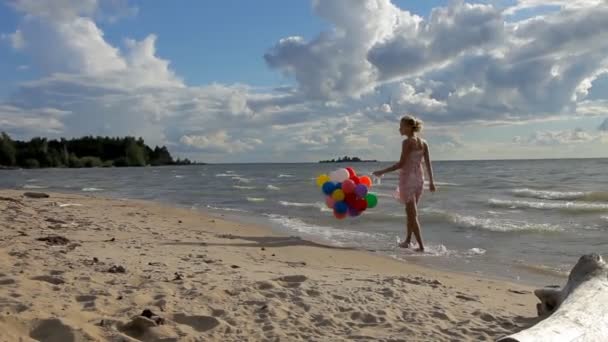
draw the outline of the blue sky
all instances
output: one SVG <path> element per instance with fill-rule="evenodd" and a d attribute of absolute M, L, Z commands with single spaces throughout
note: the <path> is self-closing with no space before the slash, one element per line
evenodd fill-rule
<path fill-rule="evenodd" d="M 345 0 L 308 1 L 239 1 L 235 0 L 166 2 L 88 0 L 55 2 L 51 1 L 15 0 L 0 3 L 0 129 L 20 138 L 90 134 L 140 135 L 152 143 L 168 145 L 176 154 L 206 161 L 278 161 L 311 160 L 350 153 L 377 159 L 395 159 L 400 137 L 391 135 L 401 114 L 414 113 L 426 122 L 425 136 L 441 159 L 480 159 L 606 156 L 608 137 L 599 127 L 607 119 L 608 67 L 601 17 L 608 6 L 600 1 L 528 0 L 463 1 Z"/>

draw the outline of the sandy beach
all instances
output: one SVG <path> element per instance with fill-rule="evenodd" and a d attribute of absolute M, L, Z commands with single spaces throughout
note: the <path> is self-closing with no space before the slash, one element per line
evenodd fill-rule
<path fill-rule="evenodd" d="M 0 197 L 0 341 L 344 341 L 357 340 L 390 341 L 490 341 L 530 325 L 536 315 L 536 300 L 529 286 L 435 270 L 362 251 L 343 249 L 273 233 L 269 228 L 229 221 L 219 216 L 147 202 L 50 193 L 50 198 L 25 198 L 22 191 L 2 190 Z"/>

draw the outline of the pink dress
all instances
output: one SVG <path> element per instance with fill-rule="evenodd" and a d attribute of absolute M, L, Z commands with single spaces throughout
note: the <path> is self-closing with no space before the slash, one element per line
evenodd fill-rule
<path fill-rule="evenodd" d="M 406 204 L 412 201 L 418 203 L 422 194 L 424 185 L 423 167 L 422 163 L 424 155 L 424 149 L 412 149 L 409 153 L 406 161 L 399 173 L 399 185 L 395 192 L 394 197 L 401 203 Z"/>

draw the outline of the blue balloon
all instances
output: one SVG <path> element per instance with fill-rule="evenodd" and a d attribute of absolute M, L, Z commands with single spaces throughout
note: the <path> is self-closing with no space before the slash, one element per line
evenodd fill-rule
<path fill-rule="evenodd" d="M 348 205 L 343 201 L 339 201 L 334 204 L 334 209 L 336 213 L 343 214 L 347 212 L 348 210 Z"/>
<path fill-rule="evenodd" d="M 335 184 L 333 182 L 327 181 L 329 182 L 325 182 L 322 187 L 322 190 L 325 195 L 331 195 L 336 188 Z"/>
<path fill-rule="evenodd" d="M 337 183 L 335 189 L 342 189 L 342 183 L 338 182 L 340 183 Z"/>

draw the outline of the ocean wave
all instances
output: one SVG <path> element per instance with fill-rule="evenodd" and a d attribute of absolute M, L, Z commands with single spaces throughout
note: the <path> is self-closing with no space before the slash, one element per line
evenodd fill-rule
<path fill-rule="evenodd" d="M 282 201 L 277 202 L 282 206 L 291 207 L 306 207 L 318 209 L 323 212 L 331 212 L 332 210 L 328 208 L 327 208 L 325 204 L 320 202 L 310 203 L 302 203 L 294 202 Z"/>
<path fill-rule="evenodd" d="M 470 248 L 465 254 L 469 256 L 475 256 L 482 255 L 486 254 L 487 251 L 485 249 L 481 248 Z"/>
<path fill-rule="evenodd" d="M 247 197 L 246 199 L 247 201 L 256 203 L 257 202 L 263 202 L 267 199 L 264 198 L 256 197 Z"/>
<path fill-rule="evenodd" d="M 462 228 L 473 229 L 479 229 L 497 232 L 530 231 L 544 232 L 559 231 L 563 229 L 559 226 L 545 223 L 538 223 L 497 218 L 486 218 L 457 214 L 435 209 L 426 209 L 421 212 L 423 221 L 433 221 L 446 222 Z"/>
<path fill-rule="evenodd" d="M 280 190 L 280 188 L 276 186 L 272 185 L 267 185 L 267 189 L 269 190 L 276 191 Z"/>
<path fill-rule="evenodd" d="M 291 178 L 295 176 L 288 174 L 287 174 L 280 174 L 279 173 L 278 178 Z"/>
<path fill-rule="evenodd" d="M 493 206 L 514 209 L 527 209 L 550 210 L 555 210 L 566 211 L 572 213 L 599 212 L 608 211 L 608 204 L 593 203 L 585 202 L 576 202 L 556 201 L 552 202 L 532 201 L 519 201 L 507 200 L 491 199 L 487 202 Z"/>
<path fill-rule="evenodd" d="M 246 186 L 234 185 L 233 187 L 234 189 L 245 190 L 249 190 L 256 189 L 256 187 L 252 186 Z"/>
<path fill-rule="evenodd" d="M 608 215 L 606 216 L 602 216 L 600 217 L 603 221 L 608 222 Z"/>
<path fill-rule="evenodd" d="M 231 178 L 234 180 L 242 183 L 250 183 L 251 181 L 252 180 L 243 177 L 237 176 Z"/>
<path fill-rule="evenodd" d="M 317 237 L 330 242 L 335 245 L 342 246 L 358 242 L 374 241 L 378 240 L 378 235 L 364 232 L 345 230 L 328 226 L 324 226 L 307 223 L 297 218 L 293 218 L 281 215 L 273 214 L 268 214 L 267 217 L 273 222 L 277 223 L 286 228 L 292 231 L 310 236 Z"/>
<path fill-rule="evenodd" d="M 33 185 L 27 184 L 22 186 L 23 189 L 44 189 L 48 188 L 47 186 Z"/>
<path fill-rule="evenodd" d="M 173 177 L 178 178 L 184 178 L 184 176 L 182 175 L 176 175 Z"/>
<path fill-rule="evenodd" d="M 233 173 L 219 173 L 214 176 L 216 177 L 240 177 L 240 175 Z"/>
<path fill-rule="evenodd" d="M 510 192 L 517 197 L 533 198 L 538 199 L 561 200 L 580 200 L 594 202 L 601 202 L 608 201 L 608 191 L 589 192 L 571 191 L 559 191 L 541 190 L 537 190 L 526 188 L 515 189 Z"/>
<path fill-rule="evenodd" d="M 88 188 L 83 188 L 82 191 L 85 192 L 93 192 L 104 191 L 104 189 L 91 187 L 86 187 Z"/>
<path fill-rule="evenodd" d="M 240 209 L 234 208 L 217 207 L 209 205 L 207 205 L 206 208 L 214 210 L 228 211 L 233 212 L 238 212 L 247 213 L 248 211 Z"/>

